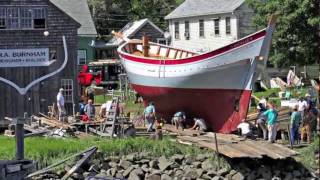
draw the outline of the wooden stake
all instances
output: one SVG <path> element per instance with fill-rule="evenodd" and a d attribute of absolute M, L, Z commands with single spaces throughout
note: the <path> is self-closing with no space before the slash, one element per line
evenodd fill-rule
<path fill-rule="evenodd" d="M 216 133 L 214 133 L 215 142 L 215 146 L 217 154 L 218 162 L 218 169 L 220 169 L 220 163 L 219 152 L 217 138 Z"/>

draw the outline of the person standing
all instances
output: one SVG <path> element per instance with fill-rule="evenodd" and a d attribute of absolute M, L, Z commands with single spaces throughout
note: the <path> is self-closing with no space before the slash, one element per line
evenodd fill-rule
<path fill-rule="evenodd" d="M 148 106 L 145 108 L 144 112 L 144 116 L 148 124 L 148 127 L 147 132 L 151 132 L 153 129 L 154 122 L 155 120 L 155 107 L 153 102 L 150 102 Z"/>
<path fill-rule="evenodd" d="M 298 102 L 298 110 L 301 114 L 301 118 L 304 119 L 304 114 L 308 107 L 308 104 L 306 100 L 302 97 L 301 96 Z"/>
<path fill-rule="evenodd" d="M 60 88 L 58 93 L 57 96 L 57 104 L 59 115 L 58 114 L 59 118 L 58 116 L 59 121 L 63 121 L 63 119 L 66 114 L 65 105 L 64 107 L 65 103 L 65 102 L 63 94 L 64 89 L 62 88 Z"/>
<path fill-rule="evenodd" d="M 312 123 L 315 119 L 316 120 L 314 115 L 311 111 L 307 111 L 305 114 L 305 117 L 304 117 L 302 126 L 301 131 L 301 141 L 303 142 L 306 135 L 307 137 L 307 142 L 309 143 L 311 142 L 312 130 Z"/>
<path fill-rule="evenodd" d="M 258 113 L 258 117 L 257 122 L 258 126 L 262 131 L 263 135 L 263 139 L 266 140 L 267 140 L 268 128 L 267 130 L 266 123 L 266 118 L 263 114 L 264 111 L 265 113 L 266 109 L 264 109 L 263 104 L 259 103 L 257 107 Z"/>
<path fill-rule="evenodd" d="M 95 108 L 93 104 L 93 102 L 90 98 L 88 101 L 88 103 L 89 104 L 85 105 L 84 109 L 85 113 L 89 119 L 90 121 L 94 120 L 95 116 Z"/>
<path fill-rule="evenodd" d="M 299 128 L 302 118 L 301 119 L 301 114 L 298 110 L 297 105 L 296 108 L 295 106 L 291 115 L 290 125 L 291 137 L 291 144 L 294 144 L 295 140 L 298 140 L 298 132 Z"/>
<path fill-rule="evenodd" d="M 294 68 L 292 67 L 290 67 L 290 69 L 287 75 L 287 83 L 288 87 L 291 87 L 292 86 L 295 75 L 294 70 L 293 72 Z"/>
<path fill-rule="evenodd" d="M 263 113 L 264 117 L 265 115 L 267 119 L 268 129 L 268 140 L 270 143 L 274 143 L 276 139 L 277 129 L 277 118 L 278 114 L 275 108 L 275 106 L 274 102 L 273 102 L 269 104 L 269 109 Z"/>

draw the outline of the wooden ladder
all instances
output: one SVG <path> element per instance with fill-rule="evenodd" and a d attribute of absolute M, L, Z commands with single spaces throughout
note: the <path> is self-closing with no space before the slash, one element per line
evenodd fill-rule
<path fill-rule="evenodd" d="M 114 133 L 116 124 L 117 118 L 119 111 L 118 106 L 119 108 L 119 97 L 113 97 L 112 99 L 112 103 L 107 115 L 107 117 L 104 124 L 103 125 L 102 132 L 104 133 L 106 130 L 106 128 L 111 126 L 111 131 L 109 133 L 111 138 L 113 138 Z"/>

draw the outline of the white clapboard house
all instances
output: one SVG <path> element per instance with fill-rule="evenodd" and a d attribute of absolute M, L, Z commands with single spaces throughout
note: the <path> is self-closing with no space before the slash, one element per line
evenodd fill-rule
<path fill-rule="evenodd" d="M 219 48 L 245 36 L 257 30 L 251 21 L 254 14 L 252 10 L 246 5 L 245 0 L 186 0 L 173 11 L 164 18 L 169 21 L 169 29 L 171 37 L 171 44 L 172 46 L 198 52 L 203 52 Z"/>

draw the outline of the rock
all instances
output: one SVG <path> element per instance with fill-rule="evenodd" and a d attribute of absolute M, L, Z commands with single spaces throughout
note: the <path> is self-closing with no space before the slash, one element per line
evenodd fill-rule
<path fill-rule="evenodd" d="M 138 161 L 136 161 L 136 163 L 143 164 L 147 164 L 151 161 L 148 159 L 142 159 Z"/>
<path fill-rule="evenodd" d="M 162 171 L 160 170 L 155 169 L 151 169 L 151 174 L 156 174 L 161 175 Z"/>
<path fill-rule="evenodd" d="M 170 158 L 173 162 L 181 163 L 183 161 L 184 157 L 184 155 L 176 154 L 174 155 Z"/>
<path fill-rule="evenodd" d="M 196 169 L 196 171 L 198 175 L 198 177 L 201 177 L 204 172 L 204 170 L 202 169 Z"/>
<path fill-rule="evenodd" d="M 237 172 L 232 176 L 232 180 L 244 180 L 245 179 L 244 175 L 240 172 Z"/>
<path fill-rule="evenodd" d="M 200 168 L 201 166 L 201 162 L 197 161 L 193 162 L 192 161 L 192 165 L 196 168 Z"/>
<path fill-rule="evenodd" d="M 145 179 L 150 180 L 161 180 L 161 176 L 157 174 L 152 174 L 145 177 L 147 178 Z"/>
<path fill-rule="evenodd" d="M 149 170 L 148 165 L 144 164 L 141 166 L 141 168 L 142 170 L 147 173 L 150 172 L 150 168 Z"/>
<path fill-rule="evenodd" d="M 212 180 L 222 180 L 224 179 L 220 176 L 216 176 L 211 179 Z"/>
<path fill-rule="evenodd" d="M 217 172 L 212 170 L 208 171 L 207 170 L 207 175 L 211 177 L 213 177 L 217 175 Z"/>
<path fill-rule="evenodd" d="M 190 168 L 185 171 L 185 175 L 186 177 L 190 177 L 191 179 L 195 179 L 201 176 L 202 175 L 199 176 L 197 171 L 195 170 L 197 169 L 192 169 Z"/>
<path fill-rule="evenodd" d="M 106 162 L 102 162 L 99 166 L 100 169 L 105 169 L 106 170 L 110 168 L 109 164 Z"/>
<path fill-rule="evenodd" d="M 200 177 L 206 180 L 211 180 L 212 178 L 212 177 L 206 174 L 204 174 Z"/>
<path fill-rule="evenodd" d="M 300 177 L 302 175 L 300 171 L 296 170 L 295 169 L 292 173 L 294 177 Z"/>
<path fill-rule="evenodd" d="M 128 161 L 132 161 L 131 162 L 135 161 L 136 157 L 135 154 L 129 154 L 127 155 L 126 155 L 124 159 Z"/>
<path fill-rule="evenodd" d="M 149 167 L 152 168 L 158 168 L 157 163 L 158 165 L 158 162 L 154 160 L 150 160 L 152 161 L 149 161 Z"/>
<path fill-rule="evenodd" d="M 123 174 L 124 177 L 128 177 L 132 170 L 134 170 L 134 168 L 132 167 L 130 167 L 124 171 Z"/>
<path fill-rule="evenodd" d="M 89 172 L 84 172 L 83 175 L 84 179 L 85 178 L 91 175 L 93 173 Z"/>
<path fill-rule="evenodd" d="M 138 176 L 138 175 L 134 173 L 130 173 L 130 176 L 129 174 L 128 180 L 141 180 L 144 179 Z"/>
<path fill-rule="evenodd" d="M 72 174 L 71 177 L 75 179 L 84 179 L 83 175 L 79 173 L 76 172 Z"/>
<path fill-rule="evenodd" d="M 129 168 L 132 164 L 130 161 L 124 160 L 120 160 L 119 166 L 123 168 L 124 169 L 125 169 Z"/>
<path fill-rule="evenodd" d="M 193 158 L 189 155 L 186 155 L 184 159 L 185 159 L 183 162 L 184 165 L 191 165 L 192 163 L 193 162 L 194 162 Z"/>
<path fill-rule="evenodd" d="M 108 176 L 104 173 L 100 173 L 96 175 L 96 177 L 103 178 L 107 178 Z"/>
<path fill-rule="evenodd" d="M 162 174 L 161 176 L 161 180 L 172 180 L 172 179 L 169 175 L 165 174 Z"/>
<path fill-rule="evenodd" d="M 124 177 L 122 173 L 121 172 L 117 172 L 115 176 L 116 178 L 120 179 L 124 179 Z"/>
<path fill-rule="evenodd" d="M 202 169 L 203 169 L 208 171 L 213 169 L 214 167 L 212 161 L 211 161 L 208 159 L 203 162 L 201 164 Z"/>
<path fill-rule="evenodd" d="M 115 176 L 117 171 L 116 168 L 110 168 L 112 169 L 108 169 L 106 173 L 108 175 L 106 176 L 114 177 Z"/>
<path fill-rule="evenodd" d="M 217 175 L 222 176 L 226 175 L 227 173 L 228 175 L 229 170 L 228 172 L 227 168 L 223 168 L 217 171 Z"/>
<path fill-rule="evenodd" d="M 141 168 L 136 168 L 138 169 L 135 169 L 130 173 L 134 173 L 141 177 L 144 176 L 144 173 Z"/>
<path fill-rule="evenodd" d="M 184 173 L 181 169 L 178 169 L 174 171 L 174 175 L 175 177 L 179 177 L 179 178 L 183 177 Z"/>
<path fill-rule="evenodd" d="M 172 163 L 167 160 L 164 156 L 162 156 L 158 159 L 159 163 L 158 165 L 160 169 L 161 170 L 163 171 L 166 170 Z"/>
<path fill-rule="evenodd" d="M 208 155 L 206 154 L 199 154 L 196 156 L 196 160 L 199 161 L 203 161 L 207 159 L 208 157 Z"/>
<path fill-rule="evenodd" d="M 116 168 L 118 164 L 115 162 L 112 161 L 108 163 L 110 167 L 114 168 L 115 166 Z"/>
<path fill-rule="evenodd" d="M 170 167 L 172 169 L 180 167 L 182 165 L 180 165 L 176 162 L 175 162 L 171 164 Z"/>
<path fill-rule="evenodd" d="M 144 172 L 139 168 L 137 169 L 135 169 L 131 171 L 129 176 L 128 180 L 137 180 L 144 179 Z"/>

